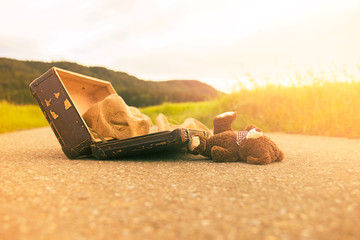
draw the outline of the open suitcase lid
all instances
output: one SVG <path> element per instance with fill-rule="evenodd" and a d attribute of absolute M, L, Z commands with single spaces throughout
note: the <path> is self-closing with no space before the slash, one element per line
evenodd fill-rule
<path fill-rule="evenodd" d="M 93 105 L 98 102 L 101 101 L 111 94 L 117 94 L 115 90 L 112 86 L 110 82 L 98 79 L 80 74 L 61 69 L 56 67 L 54 67 L 33 82 L 39 79 L 38 85 L 47 78 L 51 76 L 51 75 L 55 75 L 63 86 L 63 88 L 67 94 L 74 105 L 76 110 L 79 114 L 81 116 Z M 55 98 L 60 96 L 56 96 L 56 91 L 53 94 Z"/>
<path fill-rule="evenodd" d="M 112 94 L 117 94 L 110 82 L 105 81 L 91 77 L 54 67 L 53 67 L 30 84 L 30 90 L 38 103 L 59 141 L 66 156 L 70 159 L 86 155 L 93 155 L 102 159 L 128 155 L 127 153 L 140 153 L 147 146 L 149 151 L 150 148 L 162 148 L 155 144 L 157 134 L 159 138 L 158 144 L 165 146 L 164 139 L 168 137 L 167 144 L 175 145 L 188 140 L 191 134 L 206 134 L 205 132 L 192 130 L 190 135 L 188 130 L 178 130 L 173 133 L 169 131 L 159 133 L 149 134 L 133 138 L 109 141 L 105 143 L 95 136 L 87 125 L 82 116 L 94 104 L 103 100 L 108 96 Z M 174 134 L 180 134 L 184 136 L 177 137 L 174 141 Z M 116 145 L 116 151 L 111 149 L 113 145 Z M 111 156 L 107 157 L 106 152 L 111 152 Z M 144 142 L 144 147 L 141 142 Z M 128 150 L 133 149 L 133 151 Z"/>
<path fill-rule="evenodd" d="M 117 94 L 110 82 L 108 82 L 76 73 L 53 67 L 30 84 L 30 90 L 37 101 L 59 141 L 62 147 L 64 152 L 70 159 L 78 156 L 91 154 L 90 145 L 95 140 L 81 115 L 95 103 L 102 100 L 111 94 Z"/>

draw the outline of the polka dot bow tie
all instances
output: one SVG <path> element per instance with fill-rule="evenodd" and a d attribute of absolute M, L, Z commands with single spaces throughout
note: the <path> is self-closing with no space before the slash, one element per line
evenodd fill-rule
<path fill-rule="evenodd" d="M 248 133 L 248 131 L 239 131 L 237 135 L 237 137 L 236 141 L 239 146 L 240 144 L 246 137 Z"/>

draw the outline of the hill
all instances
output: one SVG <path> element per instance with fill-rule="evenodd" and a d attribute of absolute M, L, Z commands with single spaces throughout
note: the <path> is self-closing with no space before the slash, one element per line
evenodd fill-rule
<path fill-rule="evenodd" d="M 115 71 L 102 67 L 93 66 L 89 67 L 70 62 L 51 62 L 29 61 L 23 61 L 6 58 L 0 58 L 0 100 L 21 104 L 36 104 L 28 88 L 31 81 L 38 77 L 49 69 L 54 66 L 67 70 L 83 74 L 111 82 L 111 83 L 119 95 L 122 96 L 126 103 L 133 106 L 141 107 L 160 104 L 164 102 L 192 102 L 208 100 L 216 97 L 221 93 L 212 87 L 196 80 L 184 80 L 154 81 L 147 81 L 139 79 L 124 72 Z"/>

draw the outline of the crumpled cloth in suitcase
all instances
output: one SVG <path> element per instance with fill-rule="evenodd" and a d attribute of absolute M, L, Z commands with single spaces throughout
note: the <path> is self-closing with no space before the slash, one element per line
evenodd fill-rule
<path fill-rule="evenodd" d="M 129 107 L 119 95 L 115 94 L 111 94 L 103 100 L 95 104 L 86 111 L 83 117 L 88 126 L 104 138 L 111 137 L 117 139 L 124 139 L 137 136 L 148 134 L 152 125 L 151 119 L 147 116 L 143 114 L 137 109 L 133 107 Z"/>

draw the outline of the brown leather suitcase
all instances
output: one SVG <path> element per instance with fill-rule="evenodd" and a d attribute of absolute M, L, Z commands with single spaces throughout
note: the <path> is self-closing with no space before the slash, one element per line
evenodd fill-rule
<path fill-rule="evenodd" d="M 166 151 L 186 151 L 185 147 L 193 135 L 202 135 L 207 136 L 208 132 L 189 129 L 176 129 L 172 131 L 166 131 L 149 134 L 121 140 L 114 139 L 106 140 L 96 137 L 87 125 L 82 116 L 92 105 L 104 99 L 111 94 L 117 94 L 110 82 L 105 81 L 76 73 L 53 67 L 30 84 L 30 89 L 57 138 L 61 146 L 63 151 L 68 158 L 72 159 L 84 156 L 93 156 L 99 159 L 108 159 L 121 158 L 127 156 Z"/>

